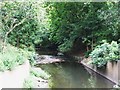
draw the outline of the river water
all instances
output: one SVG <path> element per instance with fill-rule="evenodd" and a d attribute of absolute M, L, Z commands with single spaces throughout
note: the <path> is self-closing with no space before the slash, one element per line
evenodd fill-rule
<path fill-rule="evenodd" d="M 39 65 L 39 67 L 40 67 L 46 71 L 51 75 L 51 79 L 53 84 L 52 87 L 55 88 L 112 88 L 114 84 L 112 82 L 105 78 L 99 75 L 85 67 L 81 64 L 80 63 L 70 62 L 63 62 L 61 63 L 47 64 L 43 65 Z"/>

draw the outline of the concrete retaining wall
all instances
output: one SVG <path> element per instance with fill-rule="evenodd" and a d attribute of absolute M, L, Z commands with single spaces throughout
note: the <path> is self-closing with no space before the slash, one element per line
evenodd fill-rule
<path fill-rule="evenodd" d="M 0 87 L 3 88 L 23 88 L 23 83 L 25 79 L 29 76 L 30 69 L 30 65 L 28 59 L 24 64 L 17 67 L 13 70 L 11 71 L 0 72 Z"/>
<path fill-rule="evenodd" d="M 86 63 L 91 59 L 83 59 L 85 60 L 81 61 L 82 64 L 87 67 L 91 69 L 101 75 L 115 83 L 120 85 L 119 80 L 120 82 L 120 70 L 119 72 L 120 68 L 120 66 L 119 68 L 120 64 L 120 60 L 116 62 L 108 62 L 106 66 L 102 68 L 98 68 L 95 66 L 91 64 Z"/>

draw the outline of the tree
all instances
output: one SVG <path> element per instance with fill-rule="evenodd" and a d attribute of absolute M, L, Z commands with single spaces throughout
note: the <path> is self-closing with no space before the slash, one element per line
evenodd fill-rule
<path fill-rule="evenodd" d="M 49 21 L 48 21 L 50 25 L 49 30 L 50 34 L 49 36 L 49 40 L 53 41 L 54 43 L 58 44 L 59 50 L 65 52 L 71 50 L 71 49 L 73 46 L 75 41 L 79 40 L 77 39 L 82 39 L 82 43 L 80 40 L 79 44 L 86 44 L 86 50 L 93 49 L 98 44 L 100 44 L 100 41 L 104 39 L 109 40 L 107 41 L 118 40 L 119 38 L 119 23 L 118 25 L 119 20 L 118 12 L 118 3 L 112 2 L 103 2 L 99 3 L 91 2 L 84 3 L 82 2 L 78 3 L 74 2 L 55 2 L 53 3 L 48 3 L 47 2 L 46 7 L 48 14 Z"/>
<path fill-rule="evenodd" d="M 40 11 L 42 9 L 43 11 L 41 4 L 42 3 L 30 2 L 18 2 L 13 1 L 9 2 L 2 2 L 1 14 L 2 18 L 2 27 L 3 25 L 2 32 L 3 37 L 4 35 L 3 39 L 4 37 L 4 42 L 6 42 L 6 41 L 10 43 L 15 46 L 22 48 L 29 47 L 34 47 L 34 44 L 39 43 L 41 40 L 40 36 L 42 32 L 42 29 L 45 29 L 43 23 L 42 19 L 43 21 L 44 16 L 42 17 L 38 17 L 43 15 L 41 14 L 44 14 L 44 12 Z"/>

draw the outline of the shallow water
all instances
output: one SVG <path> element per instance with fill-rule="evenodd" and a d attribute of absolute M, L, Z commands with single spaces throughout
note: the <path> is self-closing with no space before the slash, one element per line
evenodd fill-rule
<path fill-rule="evenodd" d="M 46 71 L 51 75 L 51 78 L 53 85 L 52 87 L 55 88 L 112 88 L 112 87 L 114 84 L 110 81 L 97 74 L 86 68 L 81 64 L 72 62 L 65 62 L 61 63 L 56 63 L 52 64 L 40 65 L 38 66 L 40 67 Z"/>

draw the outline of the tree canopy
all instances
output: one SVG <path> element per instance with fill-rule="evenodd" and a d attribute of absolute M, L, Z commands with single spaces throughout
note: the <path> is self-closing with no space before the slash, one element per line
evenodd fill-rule
<path fill-rule="evenodd" d="M 5 38 L 5 36 L 8 32 L 7 38 L 7 42 L 11 43 L 12 45 L 24 48 L 25 47 L 32 47 L 37 44 L 41 46 L 48 46 L 52 45 L 52 44 L 57 46 L 59 51 L 66 52 L 71 50 L 75 43 L 76 42 L 78 41 L 77 45 L 81 45 L 81 44 L 85 45 L 86 49 L 86 50 L 90 50 L 94 48 L 97 44 L 100 44 L 102 40 L 108 40 L 106 41 L 110 42 L 113 40 L 120 42 L 120 24 L 119 26 L 120 21 L 120 17 L 119 13 L 120 9 L 120 5 L 119 2 L 98 2 L 100 3 L 92 2 L 45 2 L 41 3 L 35 2 L 18 2 L 12 1 L 14 2 L 2 2 L 1 7 L 1 11 L 0 11 L 2 19 L 1 23 L 2 27 L 1 31 L 2 33 L 3 38 Z"/>
<path fill-rule="evenodd" d="M 119 3 L 111 2 L 99 2 L 101 3 L 90 2 L 86 3 L 82 2 L 78 3 L 74 2 L 68 2 L 64 3 L 62 2 L 60 3 L 56 2 L 54 3 L 48 3 L 46 4 L 50 27 L 49 32 L 50 30 L 50 40 L 51 40 L 59 45 L 59 50 L 64 52 L 65 51 L 69 51 L 77 39 L 82 39 L 82 42 L 79 42 L 79 44 L 85 43 L 86 45 L 86 47 L 92 48 L 98 44 L 99 44 L 101 40 L 105 39 L 109 41 L 115 40 L 118 41 L 120 37 L 120 28 L 119 24 L 118 24 L 120 20 L 119 21 L 120 16 L 118 15 L 119 13 Z"/>

